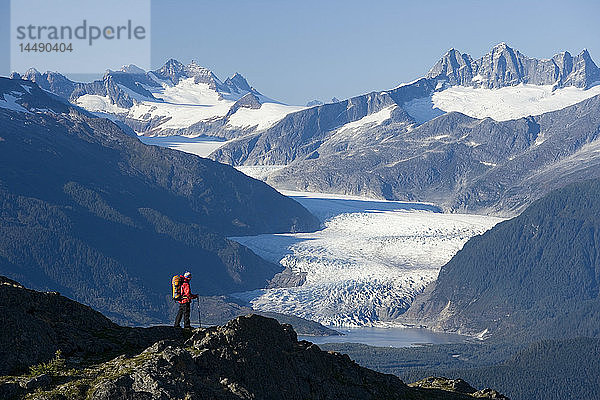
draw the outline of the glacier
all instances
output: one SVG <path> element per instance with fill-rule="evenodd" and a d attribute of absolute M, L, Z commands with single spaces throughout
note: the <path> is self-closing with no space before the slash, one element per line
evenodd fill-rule
<path fill-rule="evenodd" d="M 570 86 L 562 88 L 557 88 L 552 85 L 544 85 L 522 84 L 495 89 L 454 86 L 435 92 L 429 97 L 415 99 L 403 104 L 403 108 L 420 124 L 435 118 L 447 112 L 459 112 L 474 118 L 483 119 L 488 117 L 498 121 L 506 121 L 534 115 L 540 115 L 545 113 L 562 109 L 600 94 L 600 81 L 597 84 L 587 89 Z"/>
<path fill-rule="evenodd" d="M 396 320 L 410 305 L 415 296 L 423 291 L 425 286 L 436 279 L 440 269 L 463 245 L 470 237 L 483 233 L 503 219 L 488 216 L 442 213 L 432 204 L 389 201 L 350 196 L 296 192 L 283 192 L 298 201 L 323 221 L 323 229 L 313 233 L 266 234 L 255 236 L 229 238 L 251 248 L 256 254 L 297 274 L 306 274 L 302 286 L 270 288 L 232 294 L 237 298 L 250 303 L 255 310 L 291 314 L 316 321 L 328 326 L 355 327 L 367 326 L 376 327 L 402 326 Z"/>

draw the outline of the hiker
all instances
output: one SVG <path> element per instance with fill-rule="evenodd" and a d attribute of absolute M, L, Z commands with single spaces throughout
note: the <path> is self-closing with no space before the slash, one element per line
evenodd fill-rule
<path fill-rule="evenodd" d="M 190 284 L 189 283 L 193 275 L 189 272 L 185 272 L 183 276 L 183 282 L 180 289 L 180 295 L 177 301 L 180 303 L 178 312 L 175 320 L 174 327 L 180 327 L 180 323 L 183 316 L 184 324 L 184 329 L 191 329 L 190 314 L 190 305 L 192 300 L 198 298 L 199 295 L 191 294 Z"/>

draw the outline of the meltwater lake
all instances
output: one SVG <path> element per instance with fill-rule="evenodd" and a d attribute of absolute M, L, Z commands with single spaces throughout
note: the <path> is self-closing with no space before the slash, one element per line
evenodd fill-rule
<path fill-rule="evenodd" d="M 376 328 L 370 327 L 350 328 L 330 327 L 343 334 L 340 336 L 307 336 L 299 335 L 298 340 L 306 340 L 316 344 L 333 343 L 359 343 L 377 347 L 406 347 L 417 346 L 427 344 L 440 344 L 463 343 L 475 340 L 470 337 L 456 334 L 437 332 L 422 328 L 403 328 L 399 327 L 387 328 Z"/>

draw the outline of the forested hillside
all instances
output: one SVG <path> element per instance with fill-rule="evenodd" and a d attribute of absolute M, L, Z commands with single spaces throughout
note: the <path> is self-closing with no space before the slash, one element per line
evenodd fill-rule
<path fill-rule="evenodd" d="M 414 303 L 406 314 L 407 320 L 420 321 L 434 327 L 472 333 L 479 333 L 496 338 L 508 338 L 519 341 L 531 341 L 537 338 L 561 338 L 581 336 L 600 337 L 600 181 L 594 180 L 571 185 L 553 192 L 531 205 L 519 216 L 499 224 L 481 236 L 473 237 L 441 270 L 437 281 Z"/>

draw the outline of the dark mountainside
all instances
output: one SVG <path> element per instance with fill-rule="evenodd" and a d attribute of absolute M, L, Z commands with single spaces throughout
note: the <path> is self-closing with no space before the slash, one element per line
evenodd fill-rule
<path fill-rule="evenodd" d="M 161 327 L 143 329 L 119 327 L 91 309 L 54 293 L 45 293 L 29 290 L 6 278 L 0 278 L 0 291 L 3 323 L 0 338 L 3 359 L 14 362 L 2 365 L 1 375 L 17 372 L 14 368 L 30 366 L 29 372 L 14 376 L 0 376 L 0 398 L 55 399 L 164 399 L 179 398 L 236 399 L 434 399 L 505 398 L 491 389 L 477 391 L 461 380 L 451 381 L 443 378 L 422 380 L 410 388 L 394 375 L 386 375 L 361 367 L 344 354 L 321 351 L 318 346 L 306 341 L 299 341 L 291 326 L 279 324 L 276 320 L 255 315 L 236 318 L 223 326 L 186 332 L 179 328 Z M 61 351 L 52 358 L 56 349 Z"/>
<path fill-rule="evenodd" d="M 318 228 L 319 221 L 301 206 L 263 183 L 247 177 L 230 167 L 181 152 L 144 145 L 107 119 L 97 118 L 41 90 L 32 82 L 2 78 L 0 82 L 0 96 L 12 96 L 23 112 L 0 109 L 0 273 L 38 289 L 56 289 L 81 302 L 91 305 L 119 321 L 138 324 L 167 320 L 171 277 L 188 269 L 194 273 L 193 290 L 204 295 L 216 295 L 263 287 L 281 268 L 261 259 L 248 249 L 224 237 L 273 232 L 306 231 Z"/>
<path fill-rule="evenodd" d="M 456 370 L 444 371 L 445 376 L 459 376 L 475 384 L 482 382 L 506 393 L 512 400 L 555 400 L 570 399 L 591 400 L 598 399 L 600 395 L 600 339 L 594 338 L 577 338 L 558 341 L 542 341 L 534 344 L 518 352 L 502 364 L 468 370 Z M 408 380 L 411 376 L 421 376 L 426 371 L 416 371 L 410 374 L 404 375 Z M 440 373 L 440 370 L 430 370 L 426 373 Z"/>
<path fill-rule="evenodd" d="M 539 338 L 560 339 L 581 336 L 600 337 L 600 180 L 592 180 L 570 185 L 553 192 L 532 204 L 519 216 L 499 224 L 483 235 L 471 238 L 457 254 L 441 269 L 438 279 L 417 298 L 404 316 L 405 320 L 436 328 L 474 334 L 482 332 L 496 340 L 507 339 L 514 342 L 530 342 Z"/>

